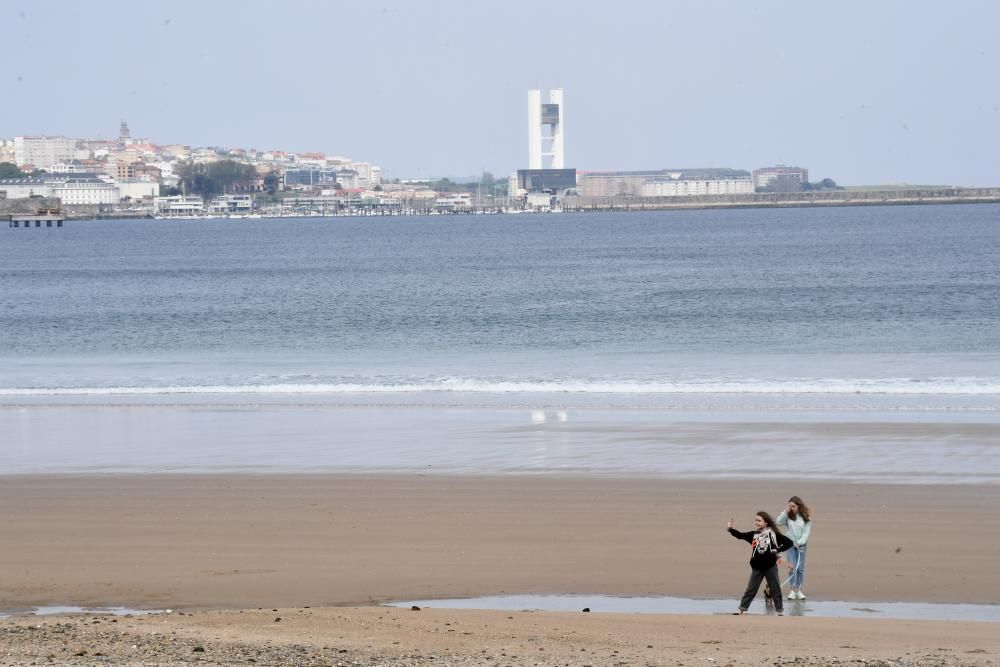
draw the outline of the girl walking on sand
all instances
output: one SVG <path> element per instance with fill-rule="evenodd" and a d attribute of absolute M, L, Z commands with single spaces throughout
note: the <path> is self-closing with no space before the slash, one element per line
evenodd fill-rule
<path fill-rule="evenodd" d="M 783 603 L 777 568 L 778 554 L 792 547 L 792 541 L 778 531 L 776 523 L 766 511 L 758 511 L 754 517 L 755 531 L 741 532 L 734 529 L 732 519 L 727 523 L 728 531 L 732 536 L 749 542 L 752 548 L 750 561 L 751 573 L 748 584 L 739 605 L 739 614 L 744 614 L 758 591 L 762 581 L 766 579 L 777 615 L 783 615 Z"/>
<path fill-rule="evenodd" d="M 786 535 L 793 541 L 793 546 L 786 555 L 791 571 L 790 576 L 791 590 L 788 595 L 788 599 L 805 600 L 806 596 L 802 591 L 807 545 L 811 529 L 811 512 L 799 496 L 792 496 L 788 501 L 786 509 L 779 514 L 776 520 L 776 524 L 785 527 Z"/>

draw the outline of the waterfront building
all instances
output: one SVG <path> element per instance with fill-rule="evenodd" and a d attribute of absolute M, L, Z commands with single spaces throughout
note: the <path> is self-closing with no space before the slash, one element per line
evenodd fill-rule
<path fill-rule="evenodd" d="M 645 182 L 642 187 L 642 196 L 647 197 L 723 195 L 744 194 L 753 194 L 754 188 L 750 175 L 745 172 L 726 175 L 719 175 L 713 178 L 695 178 L 680 172 L 672 172 L 666 177 L 652 179 Z"/>
<path fill-rule="evenodd" d="M 762 189 L 783 192 L 793 192 L 801 190 L 801 186 L 808 182 L 808 170 L 804 168 L 779 165 L 778 166 L 761 168 L 754 170 L 753 179 L 755 189 Z"/>
<path fill-rule="evenodd" d="M 119 190 L 119 195 L 122 200 L 127 198 L 132 201 L 151 198 L 159 195 L 159 180 L 146 176 L 143 176 L 131 179 L 117 179 L 115 183 Z"/>
<path fill-rule="evenodd" d="M 529 193 L 533 192 L 563 195 L 577 186 L 577 173 L 575 169 L 530 169 L 517 171 L 517 189 Z"/>
<path fill-rule="evenodd" d="M 204 203 L 200 197 L 188 197 L 180 195 L 174 196 L 159 196 L 153 198 L 153 214 L 166 216 L 177 215 L 196 215 L 204 212 Z"/>
<path fill-rule="evenodd" d="M 105 176 L 92 173 L 55 173 L 16 179 L 0 179 L 0 190 L 5 191 L 7 199 L 17 199 L 35 196 L 60 198 L 63 205 L 89 204 L 93 205 L 108 204 L 117 204 L 120 198 L 120 192 L 117 186 Z"/>
<path fill-rule="evenodd" d="M 24 177 L 22 178 L 0 179 L 0 197 L 7 199 L 25 199 L 34 196 L 38 196 L 43 197 L 48 196 L 48 188 L 44 179 L 37 177 Z"/>
<path fill-rule="evenodd" d="M 580 195 L 590 197 L 641 196 L 681 196 L 685 194 L 732 194 L 753 193 L 752 175 L 747 171 L 724 168 L 703 169 L 672 169 L 636 171 L 581 172 L 577 176 L 577 188 Z"/>
<path fill-rule="evenodd" d="M 253 199 L 251 195 L 247 194 L 232 194 L 228 195 L 220 195 L 213 198 L 209 203 L 208 209 L 210 214 L 250 214 L 253 210 Z"/>
<path fill-rule="evenodd" d="M 442 212 L 454 212 L 470 210 L 472 205 L 471 193 L 447 193 L 437 197 L 435 201 L 435 210 Z"/>
<path fill-rule="evenodd" d="M 284 169 L 284 183 L 286 188 L 291 188 L 295 186 L 302 186 L 313 188 L 327 186 L 331 186 L 337 183 L 337 174 L 338 170 L 335 168 L 319 168 L 309 166 L 305 167 Z"/>
<path fill-rule="evenodd" d="M 54 182 L 50 184 L 50 196 L 59 198 L 63 205 L 113 205 L 118 203 L 121 198 L 120 191 L 116 184 L 104 180 L 96 175 L 76 174 L 71 174 L 69 178 L 61 182 Z"/>

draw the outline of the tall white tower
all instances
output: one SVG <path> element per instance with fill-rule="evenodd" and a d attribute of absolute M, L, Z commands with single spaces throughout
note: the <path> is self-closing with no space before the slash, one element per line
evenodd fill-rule
<path fill-rule="evenodd" d="M 549 93 L 549 103 L 541 104 L 541 90 L 528 90 L 529 152 L 529 170 L 544 169 L 543 157 L 551 157 L 550 169 L 565 169 L 564 101 L 562 89 L 551 89 Z M 549 143 L 549 151 L 543 150 L 545 141 Z M 548 133 L 543 131 L 548 127 Z"/>
<path fill-rule="evenodd" d="M 528 130 L 529 152 L 528 168 L 534 170 L 542 169 L 542 136 L 541 113 L 541 94 L 540 90 L 528 90 Z"/>

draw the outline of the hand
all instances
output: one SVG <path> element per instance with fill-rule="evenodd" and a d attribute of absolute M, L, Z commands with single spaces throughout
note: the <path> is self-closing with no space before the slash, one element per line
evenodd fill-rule
<path fill-rule="evenodd" d="M 733 520 L 734 519 L 730 518 L 727 524 L 727 528 L 731 529 L 732 527 L 733 529 Z"/>

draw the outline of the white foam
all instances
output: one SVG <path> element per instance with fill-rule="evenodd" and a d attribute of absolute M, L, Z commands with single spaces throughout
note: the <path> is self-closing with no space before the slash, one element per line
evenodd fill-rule
<path fill-rule="evenodd" d="M 658 382 L 573 380 L 553 381 L 496 381 L 458 378 L 444 378 L 430 381 L 354 383 L 293 383 L 83 387 L 28 387 L 0 388 L 0 396 L 174 395 L 181 394 L 325 394 L 420 393 L 426 392 L 551 394 L 556 393 L 640 395 L 699 394 L 784 395 L 811 394 L 850 395 L 972 395 L 983 396 L 1000 395 L 1000 379 L 972 378 L 926 378 L 840 379 L 740 380 Z"/>

